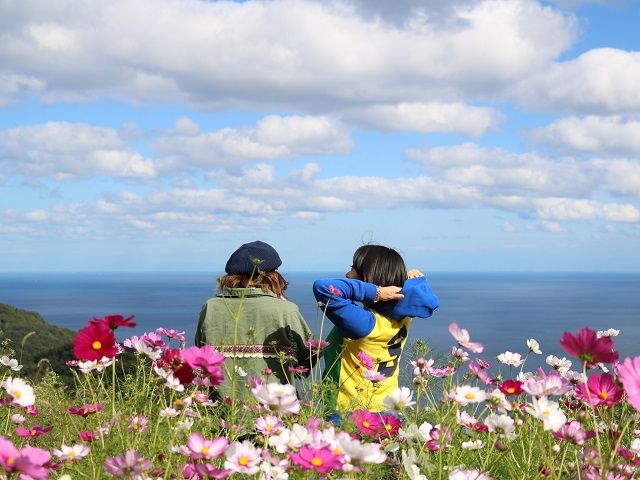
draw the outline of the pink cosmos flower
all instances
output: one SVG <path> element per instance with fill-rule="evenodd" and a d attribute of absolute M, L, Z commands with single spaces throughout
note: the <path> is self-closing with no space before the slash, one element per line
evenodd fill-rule
<path fill-rule="evenodd" d="M 498 382 L 490 376 L 487 372 L 485 368 L 479 366 L 474 363 L 470 363 L 468 366 L 469 370 L 480 380 L 486 385 L 496 384 Z"/>
<path fill-rule="evenodd" d="M 300 403 L 297 397 L 296 390 L 294 386 L 290 384 L 281 384 L 273 382 L 271 383 L 257 383 L 251 390 L 256 400 L 263 405 L 273 411 L 283 414 L 298 414 L 300 410 Z"/>
<path fill-rule="evenodd" d="M 600 376 L 594 373 L 589 378 L 586 384 L 577 384 L 575 393 L 576 397 L 595 407 L 602 406 L 609 407 L 621 401 L 623 390 L 617 386 L 612 376 L 608 373 L 604 373 Z"/>
<path fill-rule="evenodd" d="M 187 364 L 193 369 L 204 373 L 208 378 L 209 382 L 207 382 L 207 386 L 216 386 L 221 384 L 224 379 L 222 365 L 225 361 L 225 357 L 209 344 L 202 347 L 191 347 L 182 352 L 182 357 Z"/>
<path fill-rule="evenodd" d="M 91 414 L 94 414 L 98 412 L 103 411 L 104 405 L 100 403 L 94 404 L 85 404 L 81 407 L 71 407 L 67 410 L 70 414 L 77 415 L 84 417 L 86 417 Z"/>
<path fill-rule="evenodd" d="M 278 434 L 282 429 L 284 425 L 283 420 L 276 416 L 267 415 L 269 416 L 258 417 L 255 422 L 256 430 L 260 433 L 264 435 L 271 435 Z"/>
<path fill-rule="evenodd" d="M 538 397 L 542 396 L 561 395 L 571 390 L 570 382 L 565 378 L 556 370 L 552 370 L 547 374 L 542 369 L 538 369 L 536 373 L 536 377 L 527 378 L 522 386 L 523 390 L 530 395 Z"/>
<path fill-rule="evenodd" d="M 362 376 L 373 383 L 378 383 L 384 381 L 387 377 L 383 374 L 375 370 L 366 370 L 362 372 Z"/>
<path fill-rule="evenodd" d="M 170 339 L 174 339 L 183 344 L 186 342 L 185 335 L 185 331 L 179 332 L 173 329 L 168 329 L 160 327 L 156 329 L 156 334 L 163 336 L 165 336 Z"/>
<path fill-rule="evenodd" d="M 341 460 L 341 456 L 335 454 L 330 447 L 326 446 L 318 448 L 313 448 L 305 445 L 300 449 L 298 453 L 289 453 L 289 458 L 304 470 L 313 470 L 320 473 L 325 474 L 333 470 L 341 469 L 342 465 Z"/>
<path fill-rule="evenodd" d="M 88 442 L 96 441 L 97 437 L 95 433 L 91 431 L 79 431 L 78 434 L 79 438 L 83 441 Z"/>
<path fill-rule="evenodd" d="M 553 437 L 558 440 L 565 440 L 578 445 L 583 445 L 587 439 L 595 437 L 595 431 L 584 431 L 581 424 L 578 420 L 574 420 L 567 423 L 557 431 L 552 433 Z"/>
<path fill-rule="evenodd" d="M 362 409 L 360 410 L 355 410 L 351 415 L 351 420 L 356 426 L 361 433 L 372 438 L 377 438 L 383 430 L 384 426 L 382 425 L 382 421 L 379 414 L 370 412 L 367 410 Z"/>
<path fill-rule="evenodd" d="M 114 358 L 118 352 L 115 338 L 111 329 L 105 323 L 91 323 L 79 331 L 74 340 L 74 344 L 73 348 L 76 359 L 88 361 L 99 360 L 103 357 Z"/>
<path fill-rule="evenodd" d="M 382 423 L 382 438 L 387 437 L 391 438 L 396 437 L 402 424 L 399 418 L 394 415 L 390 414 L 380 414 Z"/>
<path fill-rule="evenodd" d="M 304 346 L 309 349 L 313 351 L 322 350 L 330 345 L 331 344 L 327 341 L 319 339 L 309 339 L 304 342 Z"/>
<path fill-rule="evenodd" d="M 214 465 L 207 463 L 196 463 L 191 465 L 196 475 L 191 476 L 184 475 L 184 469 L 183 472 L 184 478 L 192 479 L 195 480 L 206 479 L 223 480 L 230 476 L 233 472 L 230 470 L 224 470 L 220 469 Z"/>
<path fill-rule="evenodd" d="M 365 369 L 370 370 L 374 368 L 374 363 L 372 358 L 366 353 L 364 351 L 360 351 L 357 355 L 357 359 L 359 360 L 361 366 Z"/>
<path fill-rule="evenodd" d="M 626 358 L 618 367 L 618 378 L 622 384 L 625 392 L 627 396 L 627 400 L 636 410 L 640 410 L 640 356 L 633 358 Z"/>
<path fill-rule="evenodd" d="M 16 428 L 16 434 L 21 437 L 26 438 L 35 438 L 44 435 L 48 433 L 52 430 L 52 427 L 44 427 L 36 425 L 29 428 L 19 427 Z"/>
<path fill-rule="evenodd" d="M 491 476 L 487 473 L 482 472 L 476 469 L 468 470 L 456 468 L 449 474 L 448 480 L 491 480 Z"/>
<path fill-rule="evenodd" d="M 135 477 L 140 476 L 152 467 L 152 463 L 151 460 L 142 458 L 138 452 L 134 450 L 128 450 L 125 454 L 105 459 L 103 466 L 105 471 L 110 475 L 116 478 Z"/>
<path fill-rule="evenodd" d="M 137 432 L 141 433 L 147 431 L 148 427 L 148 417 L 141 415 L 136 415 L 134 416 L 130 416 L 129 421 L 127 428 L 133 432 Z"/>
<path fill-rule="evenodd" d="M 576 336 L 569 332 L 565 332 L 560 342 L 561 345 L 569 355 L 573 355 L 579 358 L 586 364 L 587 368 L 591 368 L 595 366 L 599 363 L 612 363 L 618 360 L 619 354 L 614 351 L 614 341 L 609 337 L 604 337 L 598 338 L 596 332 L 588 328 L 582 328 L 578 331 Z"/>
<path fill-rule="evenodd" d="M 459 328 L 456 323 L 451 323 L 448 328 L 449 332 L 458 343 L 461 346 L 475 353 L 481 353 L 485 347 L 480 343 L 470 341 L 470 336 L 467 330 Z"/>
<path fill-rule="evenodd" d="M 48 465 L 51 458 L 50 454 L 44 450 L 26 445 L 19 450 L 15 448 L 11 441 L 1 436 L 0 437 L 0 466 L 10 477 L 12 473 L 20 473 L 22 478 L 31 478 L 35 480 L 47 479 L 49 475 Z"/>
<path fill-rule="evenodd" d="M 99 318 L 95 317 L 90 320 L 90 324 L 96 324 L 103 323 L 108 327 L 113 330 L 117 329 L 119 327 L 135 327 L 137 322 L 131 321 L 135 318 L 134 314 L 126 318 L 121 315 L 117 315 L 111 314 L 106 316 L 103 318 Z"/>
<path fill-rule="evenodd" d="M 212 440 L 205 439 L 200 433 L 195 432 L 190 434 L 187 440 L 187 446 L 191 453 L 191 457 L 195 459 L 213 459 L 219 457 L 227 448 L 229 444 L 228 440 L 224 437 L 218 437 Z"/>

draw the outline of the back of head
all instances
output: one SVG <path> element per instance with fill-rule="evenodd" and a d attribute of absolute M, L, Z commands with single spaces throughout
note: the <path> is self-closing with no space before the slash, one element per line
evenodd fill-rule
<path fill-rule="evenodd" d="M 279 297 L 283 297 L 288 283 L 276 269 L 281 266 L 282 262 L 276 250 L 269 244 L 259 241 L 254 241 L 240 246 L 230 257 L 225 267 L 226 275 L 219 279 L 219 290 L 226 288 L 236 288 L 257 287 L 265 291 L 269 290 Z"/>
<path fill-rule="evenodd" d="M 381 286 L 395 286 L 402 287 L 407 277 L 407 272 L 405 264 L 401 256 L 396 250 L 380 245 L 363 245 L 357 249 L 353 256 L 353 268 L 358 274 L 361 280 Z"/>

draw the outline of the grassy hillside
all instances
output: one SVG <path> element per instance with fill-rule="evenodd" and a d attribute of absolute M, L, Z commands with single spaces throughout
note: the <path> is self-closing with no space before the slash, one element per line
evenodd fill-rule
<path fill-rule="evenodd" d="M 49 368 L 53 369 L 65 382 L 71 382 L 71 376 L 65 362 L 73 358 L 73 340 L 76 333 L 69 329 L 57 327 L 49 324 L 37 313 L 20 309 L 4 304 L 0 304 L 0 338 L 5 343 L 8 338 L 12 343 L 8 345 L 15 351 L 14 358 L 18 359 L 23 366 L 23 375 L 31 377 L 41 376 Z M 25 339 L 23 348 L 22 345 L 23 339 Z"/>

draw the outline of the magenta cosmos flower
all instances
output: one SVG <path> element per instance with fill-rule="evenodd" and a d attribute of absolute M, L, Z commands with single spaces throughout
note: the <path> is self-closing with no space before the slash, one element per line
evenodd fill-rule
<path fill-rule="evenodd" d="M 588 328 L 581 328 L 575 337 L 571 332 L 565 332 L 560 341 L 561 345 L 568 354 L 576 356 L 584 362 L 589 369 L 599 363 L 612 363 L 618 360 L 619 354 L 614 351 L 614 341 L 609 337 L 602 337 L 598 338 L 596 332 Z"/>
<path fill-rule="evenodd" d="M 325 446 L 320 448 L 314 448 L 305 445 L 300 449 L 298 453 L 290 453 L 289 455 L 290 459 L 304 470 L 314 470 L 320 473 L 324 474 L 336 469 L 340 469 L 342 465 L 341 456 L 335 454 L 330 447 Z"/>
<path fill-rule="evenodd" d="M 95 317 L 90 320 L 90 324 L 96 324 L 103 323 L 108 327 L 113 330 L 117 329 L 119 327 L 135 327 L 137 322 L 131 321 L 136 317 L 133 315 L 125 318 L 123 315 L 110 314 L 105 316 L 104 318 L 99 318 Z"/>
<path fill-rule="evenodd" d="M 113 358 L 118 352 L 116 341 L 111 329 L 105 323 L 91 323 L 78 332 L 74 340 L 74 355 L 78 360 L 95 361 L 102 359 L 104 357 Z"/>
<path fill-rule="evenodd" d="M 85 404 L 81 407 L 70 407 L 68 410 L 69 414 L 78 415 L 83 417 L 87 417 L 89 415 L 94 414 L 98 412 L 103 411 L 104 405 L 100 403 L 94 404 Z"/>
<path fill-rule="evenodd" d="M 627 358 L 619 365 L 617 370 L 618 378 L 622 384 L 625 392 L 627 396 L 627 400 L 635 409 L 640 410 L 640 356 L 633 359 Z"/>
<path fill-rule="evenodd" d="M 21 437 L 26 438 L 33 438 L 38 437 L 44 435 L 48 433 L 52 430 L 52 427 L 44 427 L 36 425 L 29 428 L 19 427 L 16 428 L 16 434 Z"/>
<path fill-rule="evenodd" d="M 612 376 L 608 373 L 603 373 L 602 375 L 592 374 L 589 378 L 586 384 L 584 383 L 577 385 L 575 393 L 576 397 L 595 407 L 600 406 L 609 407 L 621 401 L 623 390 L 617 386 Z"/>

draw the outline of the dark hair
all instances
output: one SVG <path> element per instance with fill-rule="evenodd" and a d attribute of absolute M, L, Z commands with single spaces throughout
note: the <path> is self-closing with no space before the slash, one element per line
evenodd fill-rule
<path fill-rule="evenodd" d="M 354 252 L 352 267 L 363 281 L 380 286 L 393 286 L 402 287 L 407 277 L 407 270 L 404 261 L 398 252 L 393 249 L 384 246 L 367 244 L 360 247 Z"/>
<path fill-rule="evenodd" d="M 225 288 L 239 288 L 256 287 L 261 288 L 264 292 L 270 291 L 279 297 L 284 297 L 284 292 L 289 284 L 279 272 L 274 270 L 266 272 L 262 272 L 256 269 L 255 273 L 251 274 L 230 274 L 223 276 L 218 279 L 220 292 Z"/>

